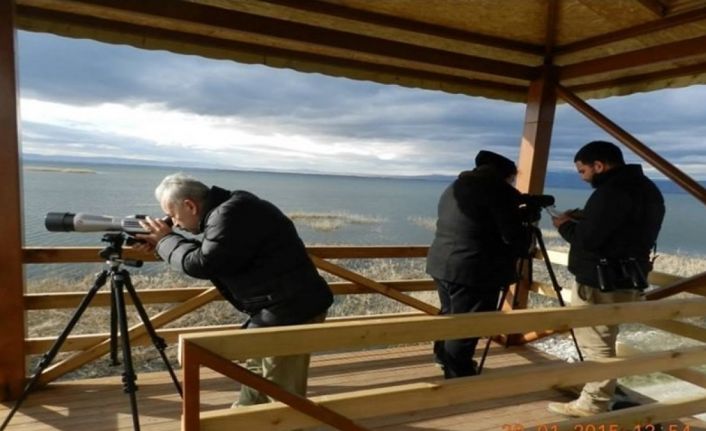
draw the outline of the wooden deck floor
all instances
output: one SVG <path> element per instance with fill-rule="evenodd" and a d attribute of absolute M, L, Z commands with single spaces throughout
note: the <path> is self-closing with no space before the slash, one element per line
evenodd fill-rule
<path fill-rule="evenodd" d="M 120 377 L 54 383 L 30 395 L 6 430 L 13 431 L 75 430 L 82 429 L 94 431 L 126 429 L 133 429 L 128 397 L 122 391 Z M 399 348 L 314 356 L 312 366 L 309 393 L 313 395 L 337 393 L 354 389 L 379 387 L 392 383 L 407 383 L 440 379 L 440 370 L 432 364 L 429 344 Z M 450 430 L 482 430 L 505 431 L 507 424 L 520 423 L 528 430 L 558 422 L 564 418 L 548 412 L 546 408 L 547 401 L 560 401 L 568 399 L 555 391 L 545 391 L 511 398 L 437 409 L 419 411 L 361 422 L 363 425 L 378 430 L 413 431 Z M 180 399 L 166 372 L 142 374 L 138 376 L 138 396 L 141 430 L 180 430 Z M 202 410 L 227 408 L 236 397 L 237 385 L 205 368 L 202 372 Z M 486 372 L 490 373 L 499 368 L 520 366 L 553 360 L 528 348 L 516 347 L 511 348 L 493 347 L 486 363 Z M 689 425 L 691 431 L 706 430 L 706 424 L 688 417 L 680 423 Z M 0 406 L 0 418 L 6 416 L 12 404 L 6 403 Z"/>

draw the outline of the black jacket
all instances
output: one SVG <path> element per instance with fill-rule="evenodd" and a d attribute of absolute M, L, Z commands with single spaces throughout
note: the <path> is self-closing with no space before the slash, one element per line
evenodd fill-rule
<path fill-rule="evenodd" d="M 656 241 L 664 217 L 665 207 L 662 194 L 653 182 L 644 175 L 640 165 L 623 165 L 609 170 L 596 176 L 593 183 L 596 189 L 588 199 L 580 219 L 576 222 L 566 222 L 559 227 L 560 235 L 571 244 L 569 255 L 569 268 L 578 282 L 598 288 L 597 265 L 601 258 L 612 260 L 631 258 L 637 259 L 645 275 L 652 269 L 649 259 L 650 252 Z"/>
<path fill-rule="evenodd" d="M 443 192 L 438 205 L 438 216 L 435 238 L 428 252 L 426 270 L 432 277 L 456 283 L 485 289 L 498 288 L 516 280 L 516 259 L 527 252 L 529 244 L 527 230 L 523 227 L 519 207 L 521 194 L 503 179 L 491 166 L 483 166 L 469 172 L 464 172 Z"/>
<path fill-rule="evenodd" d="M 186 238 L 176 233 L 165 236 L 157 245 L 157 252 L 165 262 L 195 278 L 210 279 L 224 297 L 238 309 L 250 315 L 253 326 L 270 326 L 302 323 L 326 311 L 333 301 L 331 291 L 312 263 L 292 222 L 274 205 L 246 191 L 231 192 L 213 186 L 205 205 L 201 222 L 202 241 Z"/>

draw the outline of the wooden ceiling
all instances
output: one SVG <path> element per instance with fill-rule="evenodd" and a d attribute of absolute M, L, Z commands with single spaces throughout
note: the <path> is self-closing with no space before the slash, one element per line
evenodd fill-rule
<path fill-rule="evenodd" d="M 567 88 L 585 99 L 706 83 L 706 0 L 16 0 L 17 26 L 22 29 L 201 56 L 330 75 L 514 101 L 526 101 L 528 84 L 546 70 Z"/>

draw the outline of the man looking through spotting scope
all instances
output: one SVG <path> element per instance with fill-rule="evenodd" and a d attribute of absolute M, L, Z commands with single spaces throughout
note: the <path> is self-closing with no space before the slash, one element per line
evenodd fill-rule
<path fill-rule="evenodd" d="M 579 175 L 595 189 L 587 201 L 583 211 L 567 212 L 551 219 L 560 234 L 570 245 L 568 268 L 576 280 L 572 293 L 571 305 L 605 304 L 635 301 L 642 298 L 641 293 L 647 287 L 646 276 L 652 268 L 650 253 L 655 246 L 665 212 L 663 196 L 654 183 L 643 174 L 641 166 L 636 164 L 625 165 L 621 150 L 614 144 L 602 141 L 593 141 L 582 147 L 575 156 L 574 161 Z M 550 411 L 568 416 L 583 417 L 610 410 L 616 386 L 616 379 L 585 383 L 578 399 L 567 403 L 550 403 L 548 407 Z M 615 344 L 618 332 L 617 325 L 601 325 L 593 327 L 576 328 L 575 333 L 581 350 L 588 359 L 615 357 Z"/>
<path fill-rule="evenodd" d="M 479 152 L 475 160 L 476 168 L 471 171 L 464 171 L 442 194 L 438 204 L 438 217 L 435 236 L 428 252 L 426 270 L 433 278 L 436 284 L 441 305 L 441 314 L 453 314 L 496 310 L 500 293 L 504 287 L 517 280 L 516 260 L 528 252 L 530 237 L 528 230 L 524 227 L 520 209 L 522 194 L 512 186 L 517 172 L 516 163 L 498 154 L 484 150 Z M 472 359 L 479 338 L 436 341 L 434 345 L 434 352 L 437 362 L 442 366 L 445 379 L 474 375 L 478 372 Z"/>
<path fill-rule="evenodd" d="M 243 327 L 252 328 L 322 322 L 333 299 L 331 291 L 310 260 L 291 220 L 272 204 L 247 191 L 228 191 L 215 186 L 210 188 L 193 178 L 180 174 L 165 177 L 154 192 L 163 211 L 170 216 L 175 227 L 196 234 L 203 233 L 202 239 L 189 239 L 175 232 L 162 220 L 147 218 L 141 225 L 151 233 L 135 235 L 146 243 L 135 247 L 144 251 L 155 251 L 166 263 L 192 277 L 211 280 L 222 296 L 237 309 L 248 314 L 249 318 Z M 249 360 L 246 367 L 293 393 L 305 396 L 310 356 L 307 354 Z M 250 405 L 269 402 L 265 395 L 243 385 L 237 405 Z"/>

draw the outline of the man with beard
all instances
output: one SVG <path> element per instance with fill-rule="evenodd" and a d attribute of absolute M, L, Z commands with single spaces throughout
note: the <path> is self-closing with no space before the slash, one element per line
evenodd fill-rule
<path fill-rule="evenodd" d="M 578 151 L 574 160 L 579 175 L 595 189 L 581 212 L 568 212 L 551 220 L 561 236 L 570 243 L 569 268 L 576 280 L 572 293 L 572 305 L 621 303 L 642 299 L 642 289 L 647 287 L 646 276 L 652 268 L 650 253 L 654 248 L 665 212 L 664 200 L 656 185 L 643 174 L 641 166 L 636 164 L 625 164 L 621 150 L 614 144 L 602 141 L 592 141 Z M 584 417 L 610 410 L 616 386 L 616 379 L 585 383 L 578 399 L 567 403 L 550 403 L 547 410 L 567 416 Z M 576 328 L 575 333 L 580 347 L 586 358 L 590 359 L 615 357 L 615 344 L 618 332 L 617 325 L 602 325 L 594 327 Z"/>

